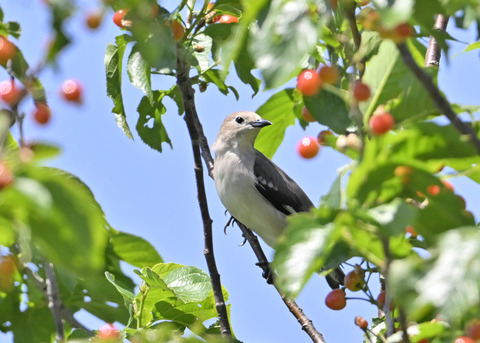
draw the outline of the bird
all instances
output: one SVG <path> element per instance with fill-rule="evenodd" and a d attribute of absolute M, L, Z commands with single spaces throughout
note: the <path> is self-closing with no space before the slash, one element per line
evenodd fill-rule
<path fill-rule="evenodd" d="M 222 203 L 234 219 L 240 222 L 256 233 L 266 244 L 273 248 L 287 226 L 287 217 L 292 214 L 302 212 L 307 212 L 315 206 L 299 185 L 272 161 L 254 147 L 255 140 L 261 129 L 272 124 L 253 111 L 240 111 L 228 115 L 224 120 L 212 148 L 215 152 L 213 175 L 217 192 Z M 338 288 L 343 282 L 344 273 L 339 267 L 326 276 L 327 281 L 331 288 Z"/>

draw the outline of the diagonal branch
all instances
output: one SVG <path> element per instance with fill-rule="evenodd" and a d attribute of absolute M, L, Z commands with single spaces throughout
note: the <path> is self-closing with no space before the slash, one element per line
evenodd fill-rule
<path fill-rule="evenodd" d="M 213 171 L 213 160 L 209 153 L 208 144 L 206 145 L 208 150 L 204 150 L 207 140 L 203 132 L 196 110 L 194 98 L 194 92 L 191 81 L 189 77 L 190 66 L 179 57 L 177 60 L 177 66 L 176 70 L 177 84 L 181 92 L 185 111 L 185 119 L 191 140 L 192 147 L 194 158 L 194 168 L 197 187 L 197 193 L 204 229 L 204 237 L 205 245 L 204 252 L 212 284 L 220 326 L 221 334 L 225 336 L 231 336 L 231 331 L 226 307 L 219 275 L 214 256 L 212 228 L 212 220 L 209 213 L 204 181 L 201 151 L 200 146 L 202 146 L 202 151 L 208 151 L 207 155 L 203 154 L 204 159 L 210 157 L 211 169 L 209 166 L 209 172 Z M 177 56 L 181 56 L 179 47 Z M 208 166 L 208 161 L 206 160 Z"/>
<path fill-rule="evenodd" d="M 274 287 L 280 295 L 283 301 L 292 314 L 300 324 L 302 328 L 309 336 L 314 343 L 325 343 L 323 336 L 315 327 L 311 319 L 306 316 L 303 311 L 294 300 L 287 298 L 283 292 L 273 283 Z M 273 275 L 267 259 L 258 241 L 258 239 L 251 230 L 250 230 L 240 222 L 236 221 L 244 236 L 249 242 L 259 262 L 259 266 L 262 268 L 267 279 Z"/>
<path fill-rule="evenodd" d="M 48 307 L 52 313 L 56 328 L 56 342 L 65 342 L 65 337 L 62 316 L 62 302 L 61 302 L 55 273 L 53 264 L 47 261 L 44 266 L 46 277 L 45 281 L 46 287 L 46 293 L 48 301 Z"/>
<path fill-rule="evenodd" d="M 430 96 L 438 110 L 446 116 L 454 127 L 462 134 L 467 136 L 476 149 L 478 154 L 480 155 L 480 141 L 476 133 L 473 128 L 463 122 L 457 115 L 447 100 L 442 94 L 434 82 L 431 76 L 422 69 L 415 61 L 406 44 L 404 43 L 398 45 L 398 49 L 404 63 L 417 78 L 421 83 Z"/>

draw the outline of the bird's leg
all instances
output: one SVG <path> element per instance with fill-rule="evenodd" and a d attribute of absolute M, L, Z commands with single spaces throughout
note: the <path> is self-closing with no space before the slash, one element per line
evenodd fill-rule
<path fill-rule="evenodd" d="M 238 226 L 237 220 L 232 216 L 231 216 L 224 228 L 224 233 L 227 234 L 227 229 L 230 225 L 232 226 L 237 223 Z M 244 238 L 244 241 L 238 246 L 243 246 L 247 242 L 247 238 L 242 234 Z M 227 213 L 227 212 L 228 211 L 224 212 Z"/>

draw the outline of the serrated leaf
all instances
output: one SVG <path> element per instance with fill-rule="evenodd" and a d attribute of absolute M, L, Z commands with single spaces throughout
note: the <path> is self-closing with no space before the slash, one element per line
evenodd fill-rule
<path fill-rule="evenodd" d="M 161 257 L 151 243 L 140 237 L 130 234 L 121 232 L 113 233 L 110 239 L 113 251 L 120 259 L 136 267 L 142 268 L 148 266 L 152 266 L 158 263 L 162 263 L 163 261 Z"/>
<path fill-rule="evenodd" d="M 192 66 L 197 69 L 199 74 L 200 74 L 207 70 L 211 67 L 210 55 L 212 50 L 212 38 L 202 33 L 203 34 L 198 34 L 194 37 L 192 42 L 188 42 L 188 47 L 193 48 L 191 52 L 194 58 L 194 63 L 191 63 Z"/>
<path fill-rule="evenodd" d="M 212 288 L 210 278 L 207 274 L 200 269 L 191 266 L 176 269 L 167 274 L 163 278 L 169 288 L 173 290 L 179 299 L 184 302 L 197 302 L 205 299 Z"/>
<path fill-rule="evenodd" d="M 109 272 L 105 272 L 105 276 L 109 282 L 113 285 L 122 296 L 124 300 L 127 307 L 128 308 L 132 305 L 135 298 L 135 296 L 133 293 L 122 287 L 115 282 L 115 276 Z"/>
<path fill-rule="evenodd" d="M 261 106 L 256 111 L 261 117 L 272 122 L 273 125 L 261 130 L 255 142 L 255 147 L 268 157 L 271 159 L 283 140 L 286 129 L 290 126 L 295 124 L 295 111 L 294 113 L 295 102 L 293 98 L 293 89 L 285 89 L 278 92 L 272 96 Z"/>
<path fill-rule="evenodd" d="M 415 257 L 403 260 L 395 261 L 391 264 L 389 279 L 394 300 L 399 298 L 413 320 L 421 320 L 427 316 L 434 316 L 438 314 L 451 323 L 462 323 L 461 319 L 480 304 L 480 234 L 476 227 L 465 227 L 446 232 L 440 236 L 438 242 L 430 252 L 431 256 L 427 259 Z"/>
<path fill-rule="evenodd" d="M 107 95 L 113 100 L 114 104 L 112 111 L 114 113 L 117 124 L 124 132 L 128 138 L 133 139 L 133 137 L 127 122 L 126 117 L 121 89 L 122 75 L 122 63 L 126 45 L 133 39 L 129 35 L 116 36 L 116 45 L 110 44 L 107 45 L 107 49 L 105 57 L 106 78 L 107 88 Z"/>
<path fill-rule="evenodd" d="M 138 133 L 143 142 L 152 148 L 162 153 L 162 143 L 168 143 L 172 147 L 171 141 L 163 124 L 161 116 L 166 113 L 166 109 L 162 102 L 164 97 L 170 92 L 169 91 L 153 91 L 153 104 L 151 104 L 147 97 L 143 97 L 137 109 L 139 117 L 136 127 Z"/>
<path fill-rule="evenodd" d="M 309 14 L 309 8 L 307 3 L 303 2 L 293 1 L 273 0 L 270 5 L 268 13 L 261 26 L 250 31 L 251 37 L 249 40 L 249 50 L 254 58 L 256 65 L 261 71 L 267 88 L 275 88 L 282 85 L 296 75 L 307 55 L 314 50 L 318 39 L 317 27 Z M 277 19 L 282 17 L 282 21 Z"/>
<path fill-rule="evenodd" d="M 405 228 L 410 224 L 413 223 L 417 214 L 417 210 L 413 206 L 409 205 L 402 199 L 394 199 L 392 202 L 372 208 L 367 213 L 378 223 L 382 226 L 380 233 L 394 236 L 405 232 Z"/>
<path fill-rule="evenodd" d="M 152 104 L 153 102 L 153 95 L 151 85 L 151 68 L 149 64 L 145 61 L 136 43 L 132 48 L 132 49 L 128 58 L 127 67 L 127 73 L 129 77 L 131 83 L 136 87 L 142 90 Z"/>
<path fill-rule="evenodd" d="M 305 96 L 304 101 L 305 105 L 309 111 L 319 123 L 328 127 L 332 130 L 338 133 L 344 133 L 346 129 L 353 126 L 353 123 L 349 116 L 349 110 L 344 100 L 336 94 L 333 93 L 323 88 L 317 95 L 310 97 Z"/>
<path fill-rule="evenodd" d="M 394 116 L 396 123 L 412 117 L 423 117 L 437 113 L 432 101 L 425 89 L 399 58 L 399 54 L 395 44 L 388 40 L 384 40 L 381 44 L 377 55 L 373 56 L 368 63 L 363 80 L 370 88 L 373 95 L 367 102 L 360 104 L 360 108 L 365 115 L 365 122 L 369 119 L 371 115 L 379 105 L 386 105 L 390 112 Z M 425 48 L 419 44 L 409 42 L 408 46 L 414 56 L 420 56 L 423 62 L 425 54 Z M 435 78 L 437 71 L 433 68 L 424 69 Z"/>

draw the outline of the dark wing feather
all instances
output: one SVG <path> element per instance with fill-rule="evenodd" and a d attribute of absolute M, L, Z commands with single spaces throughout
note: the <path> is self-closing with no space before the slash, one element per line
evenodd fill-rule
<path fill-rule="evenodd" d="M 255 186 L 265 199 L 269 201 L 277 210 L 287 215 L 297 212 L 308 212 L 313 205 L 311 201 L 301 188 L 284 172 L 270 160 L 257 150 L 254 166 L 254 173 L 256 180 Z"/>

